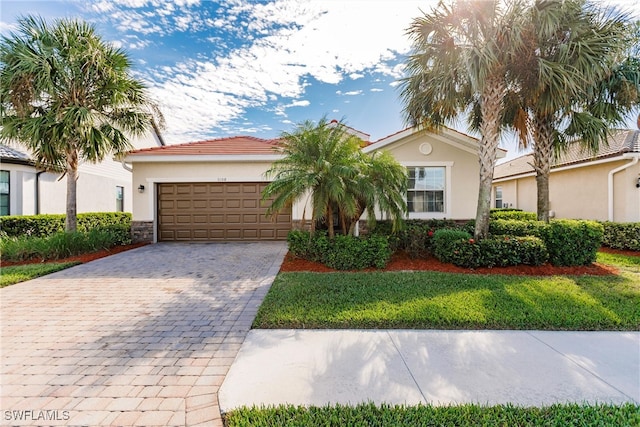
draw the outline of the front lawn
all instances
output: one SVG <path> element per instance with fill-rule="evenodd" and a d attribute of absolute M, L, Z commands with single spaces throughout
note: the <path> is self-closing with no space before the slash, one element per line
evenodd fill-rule
<path fill-rule="evenodd" d="M 376 405 L 369 403 L 352 407 L 341 405 L 309 408 L 286 405 L 264 408 L 240 408 L 224 415 L 226 427 L 250 426 L 254 427 L 265 426 L 450 426 L 613 426 L 640 426 L 640 414 L 639 407 L 633 404 L 607 405 L 556 404 L 548 407 L 538 408 L 526 408 L 509 405 L 483 406 L 472 404 L 439 407 L 427 405 L 408 406 Z"/>
<path fill-rule="evenodd" d="M 264 301 L 253 324 L 253 328 L 398 328 L 421 329 L 498 329 L 583 330 L 640 330 L 640 270 L 632 266 L 618 275 L 602 276 L 556 276 L 552 277 L 456 274 L 425 271 L 415 272 L 313 273 L 308 272 L 286 273 L 279 274 Z M 634 262 L 635 257 L 626 258 L 615 255 L 609 262 L 617 265 Z"/>
<path fill-rule="evenodd" d="M 80 262 L 65 262 L 61 263 L 48 263 L 30 264 L 6 267 L 2 267 L 0 277 L 0 288 L 8 286 L 17 283 L 29 280 L 65 269 L 75 265 L 80 264 Z"/>

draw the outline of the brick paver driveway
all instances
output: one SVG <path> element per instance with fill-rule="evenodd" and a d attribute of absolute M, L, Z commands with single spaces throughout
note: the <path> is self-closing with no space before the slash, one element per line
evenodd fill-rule
<path fill-rule="evenodd" d="M 54 274 L 0 290 L 1 308 L 1 393 L 2 425 L 208 425 L 221 425 L 217 394 L 218 388 L 242 343 L 260 304 L 278 270 L 286 250 L 284 242 L 268 243 L 184 244 L 155 244 L 101 259 Z"/>

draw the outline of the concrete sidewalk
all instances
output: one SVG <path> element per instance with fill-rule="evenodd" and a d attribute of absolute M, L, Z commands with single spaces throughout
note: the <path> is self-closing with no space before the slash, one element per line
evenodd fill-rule
<path fill-rule="evenodd" d="M 240 406 L 290 404 L 300 405 L 353 404 L 370 401 L 375 403 L 410 404 L 426 403 L 441 405 L 462 403 L 499 404 L 508 402 L 523 406 L 538 406 L 569 402 L 640 403 L 640 332 L 485 331 L 385 330 L 251 330 L 248 335 L 219 392 L 220 409 L 224 413 Z"/>

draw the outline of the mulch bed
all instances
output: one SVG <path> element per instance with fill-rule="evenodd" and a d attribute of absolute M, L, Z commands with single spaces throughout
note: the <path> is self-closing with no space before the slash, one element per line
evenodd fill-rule
<path fill-rule="evenodd" d="M 77 262 L 84 263 L 115 254 L 147 245 L 147 243 L 138 243 L 136 244 L 124 245 L 116 246 L 107 250 L 105 250 L 79 255 L 62 259 L 52 260 L 54 259 L 48 260 L 34 259 L 25 261 L 15 262 L 10 262 L 2 261 L 2 266 L 4 267 L 29 264 L 42 263 L 54 263 Z"/>
<path fill-rule="evenodd" d="M 522 275 L 533 276 L 580 275 L 595 275 L 600 276 L 617 274 L 618 270 L 611 266 L 595 263 L 588 266 L 566 267 L 555 266 L 547 264 L 540 266 L 519 266 L 486 268 L 468 269 L 440 262 L 433 255 L 425 259 L 412 259 L 404 252 L 397 252 L 392 257 L 385 269 L 380 270 L 371 268 L 364 271 L 435 271 L 451 273 L 480 274 Z M 319 263 L 296 258 L 288 252 L 281 267 L 280 272 L 297 272 L 301 271 L 314 272 L 334 272 L 338 271 Z M 633 255 L 638 256 L 638 252 L 632 252 Z"/>

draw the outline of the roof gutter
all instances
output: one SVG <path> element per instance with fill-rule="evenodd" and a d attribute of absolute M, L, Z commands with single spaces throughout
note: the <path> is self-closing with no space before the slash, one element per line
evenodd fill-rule
<path fill-rule="evenodd" d="M 639 163 L 640 157 L 640 153 L 634 153 L 632 154 L 625 154 L 622 158 L 631 158 L 632 160 L 628 163 L 612 170 L 608 174 L 608 221 L 614 221 L 614 182 L 613 178 L 615 174 Z"/>

